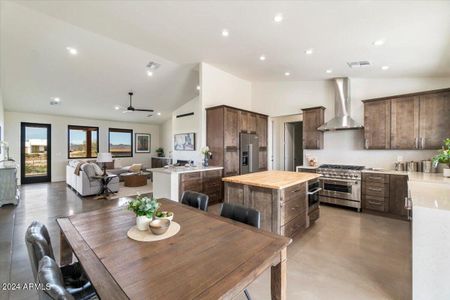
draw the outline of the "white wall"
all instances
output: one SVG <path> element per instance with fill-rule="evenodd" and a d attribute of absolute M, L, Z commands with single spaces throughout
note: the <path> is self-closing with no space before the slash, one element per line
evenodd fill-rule
<path fill-rule="evenodd" d="M 116 167 L 126 166 L 132 163 L 142 163 L 149 168 L 151 164 L 151 156 L 156 153 L 153 151 L 160 145 L 159 136 L 159 126 L 139 123 L 131 123 L 110 121 L 87 119 L 60 116 L 13 112 L 5 111 L 5 123 L 6 127 L 5 134 L 5 140 L 10 144 L 10 156 L 20 163 L 20 128 L 21 122 L 44 123 L 52 125 L 52 161 L 51 165 L 52 181 L 65 181 L 65 166 L 68 160 L 67 139 L 68 125 L 82 125 L 99 127 L 99 152 L 108 152 L 108 128 L 117 128 L 132 129 L 134 133 L 147 133 L 151 134 L 151 153 L 134 153 L 132 158 L 115 158 Z"/>
<path fill-rule="evenodd" d="M 275 116 L 287 115 L 300 112 L 302 108 L 317 106 L 326 106 L 325 121 L 329 121 L 334 115 L 334 94 L 333 81 L 323 81 L 281 82 L 254 82 L 252 86 L 252 110 Z M 404 160 L 419 160 L 429 158 L 434 155 L 435 151 L 425 150 L 407 150 L 403 151 L 391 150 L 363 150 L 363 142 L 362 131 L 351 131 L 325 132 L 325 145 L 323 150 L 305 150 L 303 154 L 315 156 L 320 163 L 360 164 L 371 167 L 392 168 L 393 163 L 400 154 Z M 403 78 L 369 79 L 351 78 L 352 115 L 355 120 L 363 123 L 363 104 L 360 100 L 378 97 L 450 87 L 450 78 Z"/>
<path fill-rule="evenodd" d="M 173 148 L 172 117 L 172 116 L 160 126 L 160 142 L 161 146 L 164 150 L 165 157 L 170 157 L 168 156 L 172 155 Z"/>
<path fill-rule="evenodd" d="M 1 91 L 1 88 L 0 91 L 0 128 L 1 126 L 0 133 L 0 140 L 3 140 L 4 138 L 4 110 L 3 99 Z"/>
<path fill-rule="evenodd" d="M 202 159 L 200 149 L 201 151 L 201 143 L 203 135 L 202 128 L 202 109 L 199 97 L 195 97 L 195 98 L 189 101 L 180 107 L 175 110 L 172 114 L 172 123 L 171 146 L 172 156 L 174 160 L 193 160 L 195 164 L 200 164 Z M 195 151 L 175 151 L 173 147 L 174 140 L 174 135 L 180 133 L 190 133 L 195 132 Z M 190 116 L 179 118 L 175 117 L 178 115 L 189 113 L 193 112 L 195 114 Z"/>

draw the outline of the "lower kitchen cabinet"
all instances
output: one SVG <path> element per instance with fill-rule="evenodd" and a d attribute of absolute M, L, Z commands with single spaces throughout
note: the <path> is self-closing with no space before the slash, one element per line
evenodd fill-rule
<path fill-rule="evenodd" d="M 407 183 L 408 177 L 405 175 L 394 175 L 378 173 L 369 173 L 365 172 L 362 177 L 362 208 L 363 212 L 370 212 L 401 219 L 407 219 L 407 211 L 405 208 L 405 197 L 407 197 Z"/>
<path fill-rule="evenodd" d="M 181 197 L 184 191 L 193 191 L 205 194 L 209 196 L 209 205 L 216 204 L 222 202 L 222 193 L 223 195 L 222 186 L 223 186 L 222 179 L 222 170 L 212 170 L 210 171 L 197 172 L 187 173 L 181 173 L 179 176 L 179 196 L 181 202 Z"/>

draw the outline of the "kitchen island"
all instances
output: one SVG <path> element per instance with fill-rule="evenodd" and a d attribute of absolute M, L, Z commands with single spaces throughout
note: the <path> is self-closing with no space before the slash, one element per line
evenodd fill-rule
<path fill-rule="evenodd" d="M 209 205 L 215 204 L 221 202 L 222 198 L 222 184 L 221 180 L 223 171 L 223 167 L 217 167 L 213 166 L 205 167 L 177 167 L 169 167 L 148 169 L 153 175 L 153 195 L 157 198 L 166 198 L 177 202 L 181 200 L 182 193 L 187 190 L 203 193 L 209 195 Z"/>
<path fill-rule="evenodd" d="M 268 231 L 290 237 L 303 230 L 309 227 L 308 208 L 308 187 L 307 182 L 320 177 L 321 174 L 280 171 L 266 171 L 223 178 L 224 184 L 224 202 L 235 204 L 256 209 L 261 212 L 261 228 Z"/>

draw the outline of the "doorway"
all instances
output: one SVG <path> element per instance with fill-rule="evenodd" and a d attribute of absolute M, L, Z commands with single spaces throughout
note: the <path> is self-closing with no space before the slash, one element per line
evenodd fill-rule
<path fill-rule="evenodd" d="M 51 182 L 51 124 L 26 123 L 21 122 L 21 184 L 44 182 Z"/>
<path fill-rule="evenodd" d="M 303 126 L 302 122 L 286 122 L 284 128 L 284 171 L 295 171 L 296 167 L 303 165 L 303 157 L 302 138 L 302 134 Z"/>

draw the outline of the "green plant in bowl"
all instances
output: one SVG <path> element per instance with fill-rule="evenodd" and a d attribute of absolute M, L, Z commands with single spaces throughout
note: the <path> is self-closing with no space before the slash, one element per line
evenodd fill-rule
<path fill-rule="evenodd" d="M 148 229 L 148 223 L 152 220 L 160 205 L 157 200 L 153 197 L 149 197 L 138 195 L 136 198 L 128 202 L 127 209 L 134 212 L 136 216 L 136 225 L 138 229 L 143 231 Z"/>
<path fill-rule="evenodd" d="M 436 167 L 439 163 L 446 164 L 448 167 L 450 164 L 450 138 L 448 138 L 444 140 L 444 144 L 442 148 L 437 155 L 433 157 L 432 162 L 433 160 L 433 166 Z"/>

